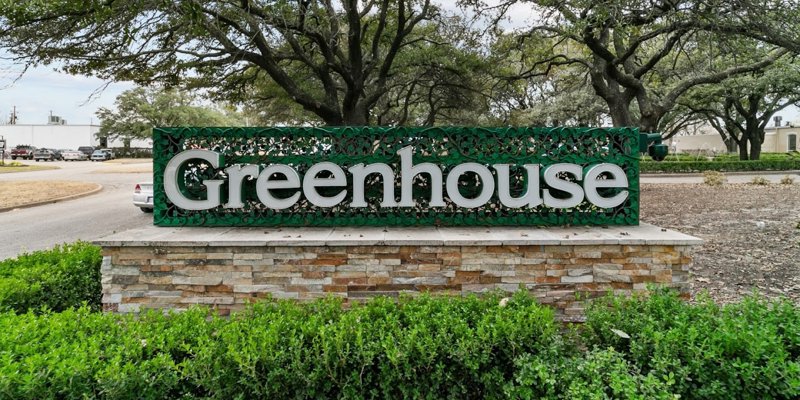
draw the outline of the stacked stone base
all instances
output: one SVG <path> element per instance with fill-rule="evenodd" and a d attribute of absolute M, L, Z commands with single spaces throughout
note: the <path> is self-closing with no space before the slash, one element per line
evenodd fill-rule
<path fill-rule="evenodd" d="M 422 244 L 412 244 L 416 239 L 370 241 L 362 234 L 350 244 L 345 240 L 298 241 L 224 239 L 187 241 L 178 229 L 173 239 L 147 241 L 112 238 L 98 242 L 104 247 L 103 278 L 103 301 L 106 311 L 137 312 L 147 308 L 182 309 L 199 304 L 211 306 L 224 314 L 244 308 L 248 303 L 267 297 L 306 300 L 334 296 L 350 301 L 361 301 L 373 297 L 423 293 L 462 295 L 499 290 L 505 292 L 527 290 L 543 303 L 554 306 L 563 318 L 581 317 L 586 300 L 610 293 L 626 294 L 646 290 L 648 284 L 665 285 L 688 294 L 688 270 L 692 261 L 692 249 L 700 240 L 685 236 L 671 241 L 621 238 L 614 244 L 603 231 L 594 244 L 584 236 L 594 234 L 584 229 L 583 235 L 554 241 L 552 235 L 543 236 L 535 230 L 515 240 L 445 240 L 438 244 L 429 238 Z"/>

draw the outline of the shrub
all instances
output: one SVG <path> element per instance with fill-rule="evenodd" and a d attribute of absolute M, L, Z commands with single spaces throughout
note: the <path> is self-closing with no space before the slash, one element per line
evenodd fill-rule
<path fill-rule="evenodd" d="M 84 302 L 95 311 L 101 309 L 101 294 L 100 267 L 102 259 L 99 247 L 83 242 L 58 246 L 51 250 L 39 251 L 21 255 L 17 258 L 0 261 L 0 311 L 13 311 L 19 313 L 45 308 L 55 311 L 62 311 L 71 307 L 78 307 Z"/>
<path fill-rule="evenodd" d="M 515 373 L 514 360 L 525 355 L 559 356 L 562 347 L 552 311 L 526 295 L 517 295 L 502 308 L 497 297 L 475 298 L 422 297 L 417 299 L 377 299 L 344 311 L 339 301 L 329 300 L 303 304 L 284 302 L 263 302 L 227 320 L 209 316 L 202 308 L 168 316 L 157 312 L 145 313 L 138 318 L 89 312 L 86 308 L 59 313 L 0 315 L 0 398 L 80 398 L 101 395 L 112 398 L 426 398 L 499 398 Z"/>
<path fill-rule="evenodd" d="M 675 382 L 661 380 L 652 374 L 644 375 L 639 372 L 637 367 L 625 360 L 622 354 L 612 349 L 595 349 L 579 356 L 560 358 L 544 359 L 540 357 L 527 355 L 519 358 L 516 363 L 517 373 L 514 380 L 506 389 L 507 397 L 528 399 L 547 398 L 578 399 L 676 399 L 669 386 Z"/>
<path fill-rule="evenodd" d="M 719 307 L 705 299 L 695 305 L 685 303 L 672 293 L 656 291 L 648 298 L 605 298 L 592 305 L 579 335 L 561 333 L 550 309 L 537 305 L 533 296 L 517 294 L 503 306 L 495 295 L 484 298 L 419 297 L 396 300 L 381 298 L 345 310 L 339 300 L 329 299 L 312 303 L 262 302 L 226 320 L 199 308 L 168 316 L 154 310 L 135 316 L 94 313 L 88 307 L 56 313 L 0 314 L 0 398 L 113 398 L 117 399 L 206 398 L 538 398 L 561 399 L 586 398 L 798 398 L 800 394 L 800 311 L 788 301 L 770 303 L 754 296 L 737 305 Z"/>
<path fill-rule="evenodd" d="M 724 174 L 714 171 L 707 171 L 703 173 L 704 177 L 704 183 L 710 186 L 720 186 L 726 183 L 727 179 Z"/>
<path fill-rule="evenodd" d="M 756 177 L 753 177 L 750 183 L 754 185 L 759 185 L 763 186 L 771 184 L 769 180 L 763 177 L 759 176 L 754 176 Z"/>
<path fill-rule="evenodd" d="M 663 381 L 673 381 L 672 390 L 684 399 L 716 398 L 797 398 L 800 394 L 800 311 L 787 300 L 770 302 L 756 296 L 750 297 L 738 304 L 721 307 L 706 299 L 701 299 L 694 305 L 685 303 L 673 293 L 660 291 L 648 298 L 607 298 L 594 303 L 588 311 L 584 334 L 587 346 L 600 349 L 611 348 L 623 354 L 625 359 L 645 374 L 654 376 Z M 626 333 L 628 338 L 614 332 Z"/>
<path fill-rule="evenodd" d="M 789 185 L 793 184 L 794 183 L 794 179 L 788 175 L 786 175 L 780 179 L 780 184 Z"/>
<path fill-rule="evenodd" d="M 664 161 L 660 162 L 650 161 L 644 161 L 640 162 L 640 169 L 642 173 L 686 173 L 710 171 L 725 171 L 729 172 L 738 171 L 764 171 L 771 170 L 780 171 L 800 169 L 800 159 L 789 159 L 785 160 L 768 160 L 746 161 Z"/>

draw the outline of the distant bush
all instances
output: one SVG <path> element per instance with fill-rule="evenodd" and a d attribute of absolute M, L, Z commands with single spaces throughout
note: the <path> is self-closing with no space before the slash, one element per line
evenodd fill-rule
<path fill-rule="evenodd" d="M 754 185 L 755 185 L 763 186 L 771 184 L 769 180 L 763 177 L 759 176 L 754 176 L 756 177 L 753 177 L 750 183 Z"/>
<path fill-rule="evenodd" d="M 660 162 L 650 161 L 644 161 L 640 162 L 640 171 L 643 173 L 688 173 L 708 171 L 725 171 L 729 172 L 738 171 L 780 171 L 800 169 L 800 159 L 793 159 L 789 160 L 769 160 L 747 161 L 664 161 Z"/>
<path fill-rule="evenodd" d="M 705 300 L 689 305 L 670 292 L 656 291 L 649 297 L 600 299 L 588 309 L 587 323 L 575 332 L 561 328 L 554 320 L 553 312 L 526 294 L 518 293 L 503 306 L 497 297 L 474 298 L 428 297 L 374 300 L 344 309 L 340 301 L 330 299 L 311 303 L 263 302 L 225 320 L 202 308 L 168 316 L 155 311 L 134 316 L 94 313 L 87 308 L 56 313 L 0 314 L 0 398 L 112 398 L 116 399 L 207 398 L 381 398 L 477 399 L 522 398 L 568 399 L 583 398 L 702 399 L 755 398 L 796 399 L 800 394 L 800 310 L 787 301 L 769 302 L 756 297 L 723 308 Z"/>
<path fill-rule="evenodd" d="M 763 153 L 759 156 L 760 161 L 770 161 L 793 160 L 800 160 L 800 153 L 794 152 L 790 152 L 788 153 Z M 721 154 L 714 157 L 714 161 L 739 161 L 739 154 Z"/>
<path fill-rule="evenodd" d="M 0 311 L 12 311 L 23 314 L 29 310 L 38 310 L 44 307 L 54 311 L 62 311 L 72 307 L 78 307 L 85 302 L 92 310 L 99 310 L 101 306 L 101 292 L 100 267 L 102 259 L 99 247 L 83 242 L 58 246 L 51 250 L 39 251 L 21 255 L 16 258 L 0 261 Z"/>
<path fill-rule="evenodd" d="M 115 147 L 111 149 L 114 153 L 116 158 L 152 158 L 152 148 L 131 148 L 119 147 Z"/>
<path fill-rule="evenodd" d="M 783 177 L 782 177 L 779 184 L 790 185 L 794 183 L 794 179 L 791 177 L 787 175 Z"/>
<path fill-rule="evenodd" d="M 703 173 L 704 177 L 704 184 L 711 186 L 720 186 L 727 183 L 727 179 L 724 174 L 716 171 L 706 171 Z"/>

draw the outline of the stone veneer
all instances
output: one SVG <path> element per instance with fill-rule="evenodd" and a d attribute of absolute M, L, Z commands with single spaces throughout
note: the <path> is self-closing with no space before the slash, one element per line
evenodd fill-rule
<path fill-rule="evenodd" d="M 182 309 L 197 304 L 211 305 L 223 314 L 243 308 L 247 303 L 268 296 L 301 300 L 332 296 L 358 301 L 372 297 L 424 292 L 459 295 L 497 290 L 512 292 L 522 288 L 529 291 L 543 303 L 553 305 L 564 319 L 581 318 L 584 300 L 611 292 L 628 294 L 645 290 L 649 283 L 670 286 L 688 294 L 688 272 L 693 248 L 701 243 L 700 239 L 645 224 L 638 227 L 529 229 L 515 228 L 343 228 L 330 229 L 308 228 L 145 228 L 112 235 L 95 242 L 103 247 L 102 283 L 104 309 L 117 312 L 137 312 L 146 308 Z"/>

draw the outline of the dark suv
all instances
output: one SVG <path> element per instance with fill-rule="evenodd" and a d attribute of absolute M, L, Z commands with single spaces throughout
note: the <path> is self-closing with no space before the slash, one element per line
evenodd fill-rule
<path fill-rule="evenodd" d="M 79 146 L 77 150 L 83 153 L 88 157 L 86 158 L 90 158 L 95 149 L 93 146 Z"/>

